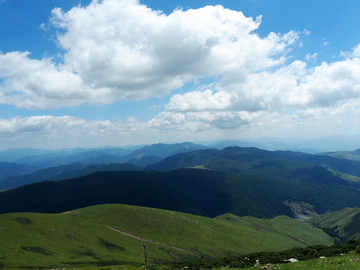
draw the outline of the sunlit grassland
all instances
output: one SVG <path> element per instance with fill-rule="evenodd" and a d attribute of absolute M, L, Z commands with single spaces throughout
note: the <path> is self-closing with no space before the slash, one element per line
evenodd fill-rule
<path fill-rule="evenodd" d="M 280 217 L 270 220 L 265 220 L 248 217 L 241 218 L 231 215 L 234 220 L 228 219 L 226 215 L 218 219 L 214 219 L 176 212 L 157 209 L 122 205 L 100 205 L 58 214 L 16 213 L 0 215 L 0 266 L 7 268 L 33 268 L 80 267 L 91 266 L 106 267 L 110 265 L 128 265 L 139 266 L 144 263 L 144 251 L 142 245 L 146 241 L 149 264 L 157 264 L 167 262 L 210 257 L 224 257 L 251 253 L 261 251 L 285 250 L 294 247 L 301 247 L 318 244 L 328 245 L 332 243 L 331 238 L 319 229 L 287 217 Z M 136 239 L 112 230 L 108 226 L 112 227 L 142 239 Z"/>

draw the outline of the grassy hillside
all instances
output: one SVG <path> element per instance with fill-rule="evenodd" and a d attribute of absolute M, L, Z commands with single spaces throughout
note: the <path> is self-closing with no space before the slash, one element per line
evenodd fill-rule
<path fill-rule="evenodd" d="M 302 247 L 315 244 L 332 244 L 331 238 L 319 229 L 287 217 L 281 217 L 271 220 L 264 220 L 252 218 L 240 218 L 231 216 L 236 222 L 229 221 L 225 218 L 211 219 L 182 213 L 163 210 L 123 205 L 101 205 L 58 214 L 17 213 L 0 215 L 0 266 L 6 268 L 35 267 L 62 267 L 92 265 L 139 264 L 144 262 L 142 244 L 146 242 L 150 263 L 210 257 L 223 257 L 251 253 L 257 251 L 282 250 L 294 247 Z M 284 229 L 291 227 L 292 231 Z"/>
<path fill-rule="evenodd" d="M 346 241 L 350 239 L 360 239 L 360 208 L 346 208 L 341 210 L 324 214 L 310 220 L 310 223 L 322 229 L 327 233 L 336 239 L 337 242 L 341 243 Z"/>
<path fill-rule="evenodd" d="M 311 269 L 324 270 L 350 270 L 359 269 L 360 256 L 353 254 L 351 255 L 340 256 L 323 259 L 319 258 L 300 262 L 284 264 L 280 264 L 280 269 L 285 270 L 307 270 Z M 257 269 L 254 267 L 249 267 L 248 269 Z M 218 269 L 224 269 L 223 267 Z M 115 268 L 111 270 L 116 270 Z"/>

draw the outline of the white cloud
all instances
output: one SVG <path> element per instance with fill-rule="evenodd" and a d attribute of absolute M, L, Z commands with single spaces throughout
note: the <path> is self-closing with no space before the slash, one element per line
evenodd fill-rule
<path fill-rule="evenodd" d="M 320 66 L 316 67 L 312 73 L 303 78 L 303 82 L 298 86 L 296 96 L 307 96 L 303 105 L 310 106 L 328 107 L 337 105 L 339 102 L 349 100 L 360 98 L 360 58 L 355 58 L 353 59 L 348 59 L 344 61 L 334 62 L 329 64 L 324 62 Z"/>
<path fill-rule="evenodd" d="M 307 29 L 304 29 L 302 33 L 307 36 L 309 36 L 311 33 L 312 32 Z"/>
<path fill-rule="evenodd" d="M 65 51 L 62 64 L 56 63 L 51 59 L 33 60 L 29 53 L 13 52 L 0 55 L 0 76 L 4 81 L 1 85 L 1 102 L 20 107 L 34 109 L 74 106 L 84 103 L 95 104 L 111 103 L 118 100 L 132 100 L 164 95 L 190 81 L 211 76 L 220 76 L 224 84 L 234 77 L 247 79 L 248 74 L 270 68 L 283 63 L 286 59 L 287 47 L 298 39 L 298 33 L 292 31 L 284 35 L 271 33 L 263 39 L 254 33 L 261 23 L 261 17 L 254 19 L 245 17 L 242 12 L 226 9 L 221 6 L 207 6 L 203 8 L 185 10 L 177 9 L 169 16 L 139 4 L 138 0 L 105 0 L 94 1 L 87 7 L 77 6 L 66 12 L 58 8 L 52 11 L 51 22 L 58 31 L 58 43 Z"/>
<path fill-rule="evenodd" d="M 232 81 L 229 80 L 225 85 L 223 80 L 213 87 L 218 91 L 207 90 L 202 92 L 198 91 L 189 92 L 181 95 L 174 95 L 167 106 L 167 109 L 171 111 L 210 111 L 214 110 L 233 111 L 282 111 L 288 108 L 321 107 L 328 107 L 335 106 L 341 102 L 360 98 L 360 57 L 331 63 L 324 62 L 320 65 L 314 68 L 307 68 L 305 63 L 300 61 L 295 61 L 288 66 L 284 66 L 274 71 L 265 71 L 248 74 L 246 79 L 234 77 Z"/>
<path fill-rule="evenodd" d="M 30 52 L 18 52 L 0 53 L 0 103 L 28 109 L 50 109 L 83 104 L 106 104 L 121 100 L 133 100 L 165 95 L 189 82 L 199 81 L 203 78 L 216 77 L 215 81 L 207 87 L 200 87 L 196 90 L 172 96 L 164 111 L 145 123 L 132 118 L 124 122 L 92 121 L 66 116 L 62 117 L 42 116 L 0 120 L 0 135 L 14 141 L 18 136 L 39 136 L 39 140 L 47 136 L 64 142 L 64 136 L 69 135 L 93 142 L 114 141 L 119 133 L 131 139 L 135 135 L 161 138 L 161 134 L 184 134 L 227 130 L 232 129 L 238 131 L 262 129 L 270 130 L 272 126 L 287 128 L 314 126 L 319 122 L 331 124 L 331 119 L 340 122 L 353 123 L 359 115 L 360 87 L 360 44 L 348 52 L 340 52 L 345 59 L 335 62 L 324 62 L 314 67 L 308 67 L 305 62 L 292 59 L 288 54 L 291 46 L 299 40 L 299 35 L 309 35 L 311 31 L 305 30 L 301 32 L 292 31 L 284 34 L 270 33 L 265 37 L 258 36 L 255 32 L 261 24 L 261 17 L 254 19 L 245 17 L 243 13 L 218 6 L 207 6 L 203 8 L 185 10 L 177 9 L 169 15 L 151 9 L 134 0 L 94 0 L 88 7 L 77 6 L 66 12 L 58 8 L 53 10 L 50 23 L 58 30 L 57 43 L 64 51 L 62 64 L 52 59 L 32 59 Z M 305 61 L 316 60 L 318 54 L 306 54 Z M 346 112 L 354 116 L 342 121 L 340 116 L 346 118 Z"/>
<path fill-rule="evenodd" d="M 13 52 L 5 54 L 0 54 L 0 78 L 4 78 L 3 82 L 0 86 L 0 103 L 10 104 L 19 107 L 32 109 L 47 108 L 51 105 L 53 108 L 76 105 L 89 95 L 93 95 L 96 93 L 91 93 L 83 84 L 79 77 L 65 68 L 61 68 L 52 63 L 50 59 L 34 60 L 29 58 L 29 53 Z"/>
<path fill-rule="evenodd" d="M 3 136 L 21 134 L 21 136 L 28 133 L 34 135 L 48 132 L 55 133 L 60 132 L 58 131 L 78 126 L 84 126 L 84 124 L 89 127 L 89 124 L 86 124 L 86 121 L 82 119 L 69 116 L 65 116 L 57 117 L 49 115 L 42 115 L 40 116 L 22 117 L 18 117 L 10 119 L 0 119 L 0 135 Z M 101 126 L 102 122 L 94 122 L 99 126 Z M 90 124 L 94 126 L 94 123 Z"/>
<path fill-rule="evenodd" d="M 229 109 L 232 105 L 232 100 L 231 102 L 232 95 L 224 91 L 213 94 L 213 90 L 208 89 L 204 91 L 195 91 L 186 93 L 182 95 L 178 94 L 173 96 L 170 101 L 168 105 L 166 106 L 168 110 L 173 111 L 191 111 L 214 110 L 220 110 Z"/>
<path fill-rule="evenodd" d="M 220 112 L 208 111 L 204 111 L 202 112 L 164 112 L 159 114 L 154 118 L 147 122 L 145 126 L 148 128 L 159 130 L 185 130 L 195 132 L 197 132 L 205 130 L 209 130 L 213 128 L 222 129 L 232 129 L 241 127 L 250 126 L 252 122 L 264 115 L 264 113 L 260 112 L 255 113 L 251 113 L 243 111 L 234 112 L 224 111 Z"/>
<path fill-rule="evenodd" d="M 102 146 L 105 144 L 121 144 L 120 140 L 121 136 L 127 136 L 131 137 L 130 133 L 134 130 L 134 125 L 131 121 L 127 122 L 117 121 L 89 121 L 79 118 L 68 116 L 63 116 L 57 117 L 49 115 L 40 115 L 42 116 L 19 117 L 8 119 L 0 119 L 0 148 L 21 147 L 59 148 L 74 147 L 89 147 Z M 136 123 L 136 130 L 141 130 L 141 124 Z"/>
<path fill-rule="evenodd" d="M 345 58 L 359 58 L 360 56 L 360 44 L 356 46 L 350 51 L 342 51 L 340 52 L 340 56 L 344 57 Z"/>
<path fill-rule="evenodd" d="M 305 60 L 309 61 L 310 60 L 314 61 L 317 60 L 318 54 L 319 53 L 314 53 L 312 54 L 308 53 L 307 55 L 306 53 Z"/>
<path fill-rule="evenodd" d="M 84 119 L 68 116 L 57 117 L 48 115 L 25 117 L 18 117 L 10 119 L 0 119 L 0 149 L 15 147 L 56 148 L 79 147 L 93 147 L 107 145 L 120 145 L 146 143 L 183 141 L 190 140 L 206 140 L 230 138 L 265 136 L 294 136 L 309 135 L 326 136 L 330 134 L 338 134 L 345 131 L 353 134 L 360 133 L 360 100 L 352 100 L 346 103 L 333 107 L 302 108 L 288 113 L 264 111 L 253 112 L 239 111 L 208 111 L 186 112 L 162 112 L 148 122 L 142 122 L 134 118 L 130 118 L 125 121 L 88 121 Z"/>

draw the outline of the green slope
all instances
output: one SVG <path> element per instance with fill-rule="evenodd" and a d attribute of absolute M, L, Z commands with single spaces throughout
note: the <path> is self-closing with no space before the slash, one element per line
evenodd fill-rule
<path fill-rule="evenodd" d="M 335 241 L 341 243 L 351 239 L 360 239 L 360 208 L 346 208 L 341 210 L 333 212 L 326 213 L 310 220 L 309 222 L 314 225 L 322 229 L 337 240 Z"/>
<path fill-rule="evenodd" d="M 360 161 L 360 149 L 356 149 L 358 150 L 348 151 L 343 151 L 331 152 L 323 153 L 320 155 L 327 155 L 332 157 L 345 159 L 357 161 Z"/>
<path fill-rule="evenodd" d="M 177 212 L 123 205 L 101 205 L 59 214 L 16 213 L 0 215 L 0 266 L 5 268 L 36 267 L 65 267 L 90 265 L 141 264 L 143 260 L 143 254 L 142 243 L 147 242 L 150 263 L 206 257 L 220 257 L 243 254 L 259 251 L 279 250 L 316 244 L 332 244 L 331 238 L 319 229 L 286 217 L 281 217 L 270 220 L 265 220 L 230 216 L 238 222 L 230 222 L 226 219 L 221 218 L 213 219 Z M 287 229 L 291 225 L 292 233 Z"/>
<path fill-rule="evenodd" d="M 312 245 L 315 242 L 319 243 L 323 241 L 323 235 L 315 233 L 314 232 L 311 227 L 303 226 L 307 224 L 302 223 L 297 220 L 290 218 L 286 216 L 278 216 L 272 219 L 262 219 L 248 216 L 244 217 L 240 217 L 229 213 L 216 217 L 216 219 L 225 221 L 242 226 L 252 228 L 260 232 L 272 232 L 271 236 L 274 237 L 272 241 L 277 242 L 282 242 L 289 238 L 296 240 L 303 243 L 306 246 Z"/>

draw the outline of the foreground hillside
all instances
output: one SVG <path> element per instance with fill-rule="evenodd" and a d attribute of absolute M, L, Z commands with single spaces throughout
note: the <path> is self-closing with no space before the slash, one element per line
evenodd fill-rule
<path fill-rule="evenodd" d="M 121 205 L 101 205 L 58 214 L 14 213 L 0 216 L 0 265 L 5 268 L 36 267 L 59 267 L 91 265 L 141 264 L 144 260 L 142 246 L 144 242 L 148 247 L 149 259 L 151 263 L 211 257 L 221 257 L 252 253 L 258 251 L 283 250 L 295 247 L 301 247 L 317 244 L 332 244 L 331 238 L 322 231 L 312 226 L 284 216 L 269 220 L 263 220 L 250 217 L 239 218 L 238 222 L 229 221 L 223 217 L 219 219 L 211 219 L 177 212 L 155 209 Z"/>

